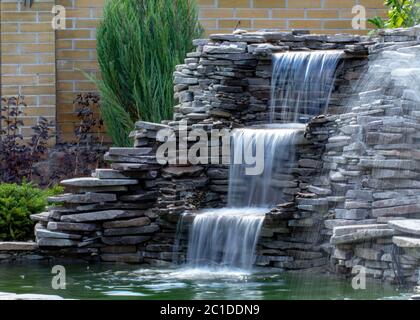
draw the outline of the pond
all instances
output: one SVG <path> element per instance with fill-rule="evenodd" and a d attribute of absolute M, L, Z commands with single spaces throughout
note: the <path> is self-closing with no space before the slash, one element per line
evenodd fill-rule
<path fill-rule="evenodd" d="M 0 292 L 5 292 L 23 294 L 28 293 L 58 295 L 64 298 L 75 299 L 160 299 L 168 300 L 177 299 L 183 300 L 218 299 L 294 300 L 307 299 L 407 299 L 413 294 L 407 291 L 399 292 L 396 287 L 372 280 L 367 280 L 367 290 L 354 290 L 351 285 L 351 280 L 328 275 L 298 274 L 284 274 L 273 271 L 256 271 L 252 274 L 240 271 L 224 270 L 170 269 L 144 268 L 122 265 L 72 265 L 66 266 L 66 290 L 54 290 L 51 285 L 52 279 L 51 266 L 35 264 L 18 265 L 0 265 Z"/>

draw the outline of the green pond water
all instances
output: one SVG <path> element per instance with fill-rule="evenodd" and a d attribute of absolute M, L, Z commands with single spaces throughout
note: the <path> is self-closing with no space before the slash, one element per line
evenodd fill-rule
<path fill-rule="evenodd" d="M 297 274 L 284 274 L 273 271 L 256 271 L 251 274 L 239 271 L 225 270 L 208 270 L 143 268 L 121 265 L 117 266 L 103 265 L 64 265 L 66 269 L 66 290 L 53 290 L 51 284 L 53 276 L 51 270 L 52 266 L 35 264 L 14 265 L 0 265 L 0 292 L 5 292 L 22 294 L 26 293 L 58 295 L 65 298 L 78 299 L 163 299 L 167 300 L 178 299 L 184 300 L 189 299 L 224 299 L 229 300 L 246 299 L 292 300 L 309 299 L 408 299 L 413 293 L 406 291 L 399 291 L 396 287 L 372 280 L 367 282 L 367 290 L 353 290 L 350 279 L 342 279 L 331 275 Z"/>

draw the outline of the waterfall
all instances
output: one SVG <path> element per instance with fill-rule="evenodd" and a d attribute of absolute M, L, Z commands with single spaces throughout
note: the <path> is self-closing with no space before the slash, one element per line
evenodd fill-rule
<path fill-rule="evenodd" d="M 229 183 L 228 204 L 229 207 L 272 207 L 281 202 L 291 200 L 282 191 L 283 188 L 296 188 L 297 184 L 290 172 L 290 165 L 294 164 L 295 154 L 295 146 L 299 133 L 303 133 L 304 125 L 298 124 L 291 124 L 289 125 L 279 125 L 266 128 L 261 128 L 253 129 L 251 128 L 235 130 L 232 135 L 231 152 L 235 162 L 231 162 Z M 260 175 L 246 175 L 245 169 L 251 165 L 246 165 L 243 156 L 243 150 L 250 148 L 256 151 L 256 144 L 263 145 L 263 155 L 264 172 Z M 237 160 L 239 164 L 235 164 Z"/>
<path fill-rule="evenodd" d="M 216 266 L 245 269 L 251 269 L 255 261 L 255 250 L 266 213 L 277 204 L 286 201 L 292 201 L 298 185 L 290 171 L 295 162 L 295 146 L 304 131 L 305 123 L 313 116 L 320 114 L 326 110 L 333 89 L 336 71 L 342 52 L 323 52 L 299 52 L 278 54 L 274 58 L 274 68 L 272 84 L 272 106 L 271 123 L 277 122 L 277 112 L 280 107 L 281 122 L 289 124 L 273 124 L 257 128 L 238 129 L 233 132 L 231 142 L 231 157 L 228 199 L 228 207 L 224 209 L 206 210 L 196 215 L 190 228 L 188 244 L 187 265 L 194 268 Z M 250 175 L 246 171 L 257 164 L 259 159 L 263 166 L 262 174 Z M 254 163 L 246 161 L 244 154 L 257 161 Z"/>
<path fill-rule="evenodd" d="M 291 52 L 275 54 L 273 60 L 273 71 L 271 85 L 271 110 L 270 121 L 274 123 L 279 121 L 285 123 L 306 123 L 312 117 L 321 114 L 325 112 L 329 103 L 331 94 L 334 87 L 338 64 L 343 54 L 343 51 L 312 51 L 310 52 Z"/>
<path fill-rule="evenodd" d="M 188 258 L 188 265 L 195 268 L 200 267 L 232 267 L 242 269 L 250 269 L 254 263 L 255 257 L 255 249 L 264 219 L 267 210 L 262 209 L 242 208 L 237 209 L 233 208 L 228 209 L 210 210 L 204 212 L 196 216 L 194 220 L 189 239 Z"/>

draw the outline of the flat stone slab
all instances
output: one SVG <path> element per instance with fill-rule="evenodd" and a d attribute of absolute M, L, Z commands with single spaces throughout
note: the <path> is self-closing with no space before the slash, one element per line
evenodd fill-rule
<path fill-rule="evenodd" d="M 410 204 L 412 205 L 396 206 L 397 207 L 381 208 L 373 209 L 371 214 L 375 217 L 390 216 L 395 216 L 408 215 L 413 214 L 420 213 L 420 204 Z"/>
<path fill-rule="evenodd" d="M 92 177 L 100 179 L 127 179 L 127 176 L 123 175 L 123 174 L 116 170 L 110 169 L 96 169 L 96 170 L 92 175 Z"/>
<path fill-rule="evenodd" d="M 97 193 L 86 193 L 82 194 L 66 194 L 54 197 L 49 197 L 48 200 L 49 202 L 58 203 L 62 202 L 72 204 L 89 204 L 107 202 L 114 202 L 117 200 L 117 196 L 115 194 Z"/>
<path fill-rule="evenodd" d="M 51 213 L 49 212 L 42 212 L 44 213 L 34 214 L 30 215 L 30 219 L 33 221 L 38 222 L 48 222 L 51 216 Z"/>
<path fill-rule="evenodd" d="M 139 217 L 141 218 L 137 218 L 128 220 L 120 220 L 108 222 L 103 223 L 103 227 L 107 229 L 116 228 L 142 227 L 146 226 L 151 224 L 151 220 L 147 217 Z"/>
<path fill-rule="evenodd" d="M 161 168 L 161 166 L 159 165 L 154 165 L 142 163 L 112 163 L 111 165 L 112 169 L 120 171 L 140 171 L 138 172 L 157 170 Z"/>
<path fill-rule="evenodd" d="M 350 234 L 354 232 L 356 232 L 360 230 L 377 229 L 390 229 L 387 224 L 352 224 L 354 225 L 341 226 L 335 227 L 333 230 L 333 234 L 336 236 L 340 236 Z"/>
<path fill-rule="evenodd" d="M 169 126 L 162 124 L 147 122 L 141 121 L 139 121 L 135 123 L 135 128 L 138 129 L 148 130 L 157 131 L 169 128 Z"/>
<path fill-rule="evenodd" d="M 104 234 L 104 236 L 115 236 L 134 235 L 138 235 L 151 234 L 156 232 L 160 229 L 158 225 L 154 224 L 155 225 L 150 225 L 141 227 L 121 228 L 109 229 L 105 229 Z"/>
<path fill-rule="evenodd" d="M 392 238 L 393 242 L 393 243 L 399 247 L 406 248 L 420 248 L 420 238 L 416 238 L 404 237 L 396 236 Z"/>
<path fill-rule="evenodd" d="M 417 169 L 417 165 L 416 161 L 412 160 L 396 160 L 394 159 L 388 160 L 362 159 L 361 159 L 359 164 L 361 167 L 370 168 L 375 168 L 396 169 L 415 170 Z"/>
<path fill-rule="evenodd" d="M 392 237 L 395 233 L 394 229 L 366 229 L 360 230 L 352 233 L 339 236 L 333 236 L 330 241 L 333 245 L 352 243 L 356 243 L 368 241 L 374 239 Z"/>
<path fill-rule="evenodd" d="M 205 170 L 201 167 L 197 166 L 191 166 L 187 167 L 168 167 L 163 169 L 163 171 L 164 173 L 172 176 L 179 177 L 184 175 L 189 176 L 191 176 L 199 174 Z"/>
<path fill-rule="evenodd" d="M 0 242 L 0 251 L 34 251 L 38 249 L 38 247 L 36 243 L 32 242 Z"/>
<path fill-rule="evenodd" d="M 399 231 L 401 231 L 405 233 L 416 235 L 420 235 L 420 221 L 419 219 L 415 219 L 409 220 L 411 219 L 407 219 L 405 220 L 393 220 L 388 222 L 388 225 L 393 228 Z"/>
<path fill-rule="evenodd" d="M 78 245 L 80 243 L 78 242 L 73 240 L 65 239 L 42 238 L 37 241 L 39 247 L 73 247 Z"/>
<path fill-rule="evenodd" d="M 88 177 L 86 178 L 79 178 L 67 180 L 62 181 L 61 184 L 65 186 L 74 187 L 101 187 L 118 186 L 135 185 L 139 183 L 138 180 L 132 179 L 100 179 L 92 177 Z"/>
<path fill-rule="evenodd" d="M 121 237 L 102 237 L 102 242 L 108 245 L 112 246 L 137 245 L 145 242 L 151 239 L 151 237 L 149 236 L 125 236 Z"/>
<path fill-rule="evenodd" d="M 0 292 L 0 300 L 44 300 L 42 301 L 49 300 L 63 300 L 65 299 L 61 297 L 56 295 L 50 295 L 30 294 L 22 294 L 6 293 Z"/>
<path fill-rule="evenodd" d="M 47 226 L 47 229 L 53 231 L 75 231 L 90 232 L 101 229 L 96 225 L 94 224 L 80 223 L 60 222 L 49 222 Z"/>
<path fill-rule="evenodd" d="M 329 220 L 325 220 L 324 223 L 326 228 L 329 229 L 333 229 L 336 227 L 348 226 L 353 225 L 366 225 L 375 224 L 376 220 L 377 219 L 371 219 L 355 221 L 354 220 L 336 219 L 331 219 Z"/>
<path fill-rule="evenodd" d="M 35 233 L 35 234 L 38 239 L 42 238 L 61 239 L 79 240 L 83 237 L 81 235 L 64 233 L 62 232 L 52 231 L 42 228 L 36 228 Z"/>
<path fill-rule="evenodd" d="M 110 156 L 140 156 L 149 155 L 154 149 L 149 147 L 137 148 L 117 148 L 113 147 L 115 148 L 110 148 L 108 152 Z"/>
<path fill-rule="evenodd" d="M 144 212 L 140 211 L 112 210 L 108 210 L 106 211 L 102 211 L 85 213 L 68 215 L 61 217 L 61 221 L 66 222 L 83 222 L 104 221 L 112 220 L 116 219 L 133 218 L 144 216 Z"/>

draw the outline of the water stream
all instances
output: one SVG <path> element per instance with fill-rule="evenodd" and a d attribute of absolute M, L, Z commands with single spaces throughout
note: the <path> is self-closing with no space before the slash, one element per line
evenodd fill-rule
<path fill-rule="evenodd" d="M 273 72 L 271 84 L 271 122 L 294 123 L 307 123 L 314 116 L 325 113 L 328 106 L 335 82 L 338 66 L 344 52 L 332 50 L 329 51 L 293 52 L 279 53 L 274 55 L 273 60 Z"/>
<path fill-rule="evenodd" d="M 250 270 L 255 262 L 255 250 L 266 213 L 278 203 L 292 200 L 285 195 L 285 190 L 298 187 L 290 171 L 295 162 L 295 146 L 305 128 L 304 124 L 313 116 L 323 113 L 327 108 L 334 85 L 335 77 L 342 51 L 320 51 L 318 52 L 293 52 L 277 54 L 273 59 L 274 68 L 272 80 L 271 115 L 271 125 L 263 127 L 238 129 L 233 132 L 231 142 L 231 158 L 228 199 L 228 207 L 220 210 L 207 210 L 197 214 L 190 229 L 187 259 L 187 266 L 191 268 L 221 267 Z M 251 163 L 246 155 L 252 155 Z M 287 124 L 279 125 L 272 125 L 279 122 Z"/>

